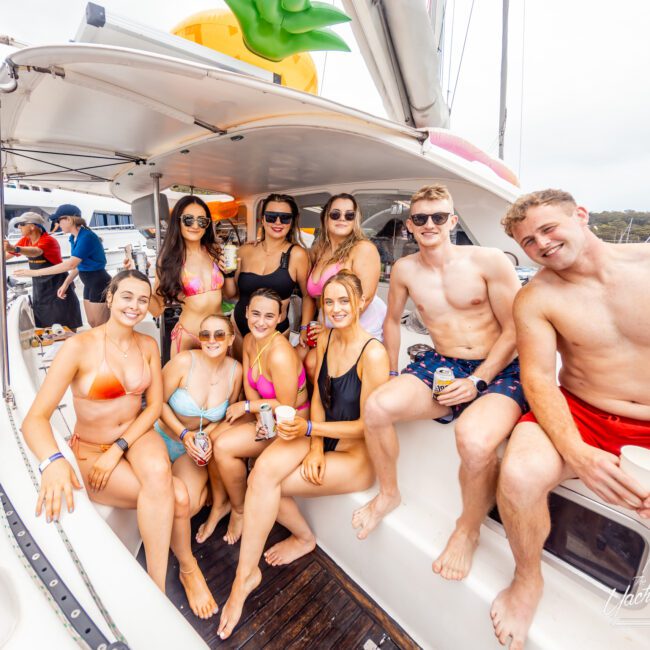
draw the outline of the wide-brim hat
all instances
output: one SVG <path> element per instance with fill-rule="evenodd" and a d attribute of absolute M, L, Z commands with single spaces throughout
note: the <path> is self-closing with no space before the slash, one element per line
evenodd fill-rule
<path fill-rule="evenodd" d="M 12 218 L 9 225 L 12 226 L 17 227 L 20 225 L 28 224 L 32 224 L 40 227 L 43 231 L 47 231 L 47 223 L 44 217 L 37 213 L 33 212 L 26 212 L 16 217 Z"/>

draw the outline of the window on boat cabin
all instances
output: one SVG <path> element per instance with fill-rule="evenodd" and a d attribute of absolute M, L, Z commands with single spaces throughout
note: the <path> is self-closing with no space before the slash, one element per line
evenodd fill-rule
<path fill-rule="evenodd" d="M 363 219 L 362 225 L 364 232 L 378 249 L 382 266 L 382 280 L 388 281 L 393 263 L 400 258 L 418 252 L 418 246 L 413 237 L 408 231 L 405 224 L 409 214 L 411 192 L 404 192 L 373 190 L 353 193 L 361 211 Z M 301 213 L 301 227 L 314 229 L 314 235 L 318 236 L 320 229 L 320 214 L 322 206 L 330 199 L 330 194 L 324 192 L 296 197 Z M 463 228 L 460 220 L 450 235 L 453 243 L 460 245 L 473 245 Z"/>
<path fill-rule="evenodd" d="M 110 226 L 117 227 L 132 227 L 131 214 L 126 214 L 102 212 L 94 211 L 89 227 L 106 227 Z"/>

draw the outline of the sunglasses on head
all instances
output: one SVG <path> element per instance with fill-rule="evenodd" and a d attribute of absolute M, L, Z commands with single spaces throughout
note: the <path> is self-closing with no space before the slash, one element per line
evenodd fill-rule
<path fill-rule="evenodd" d="M 329 212 L 329 218 L 336 221 L 340 219 L 343 216 L 346 221 L 354 221 L 356 214 L 353 210 L 343 212 L 343 213 L 339 210 L 333 210 Z"/>
<path fill-rule="evenodd" d="M 210 219 L 206 216 L 200 216 L 196 217 L 190 214 L 185 214 L 180 217 L 183 224 L 187 227 L 192 227 L 196 223 L 200 229 L 207 229 L 210 223 Z"/>
<path fill-rule="evenodd" d="M 217 342 L 221 342 L 225 340 L 228 334 L 226 331 L 220 329 L 212 332 L 207 330 L 203 330 L 198 333 L 198 338 L 200 342 L 209 342 L 213 339 Z"/>
<path fill-rule="evenodd" d="M 265 211 L 263 214 L 264 220 L 268 223 L 276 223 L 279 218 L 281 224 L 286 225 L 291 223 L 293 219 L 293 213 L 281 212 Z"/>
<path fill-rule="evenodd" d="M 410 218 L 414 225 L 419 226 L 417 227 L 425 226 L 430 218 L 435 225 L 439 226 L 445 224 L 453 213 L 438 212 L 438 213 L 429 214 L 425 213 L 418 213 L 410 215 Z"/>

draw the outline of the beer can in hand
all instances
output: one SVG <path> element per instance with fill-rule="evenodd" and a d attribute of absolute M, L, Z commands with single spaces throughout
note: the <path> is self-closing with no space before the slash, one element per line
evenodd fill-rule
<path fill-rule="evenodd" d="M 317 335 L 314 331 L 314 328 L 320 325 L 319 321 L 311 321 L 307 327 L 307 345 L 311 348 L 317 347 Z"/>
<path fill-rule="evenodd" d="M 209 444 L 206 433 L 200 429 L 195 435 L 194 440 L 195 446 L 199 448 L 205 456 L 209 448 Z M 198 459 L 195 463 L 199 466 L 205 466 L 207 463 L 207 461 L 203 459 Z"/>
<path fill-rule="evenodd" d="M 226 244 L 223 248 L 223 252 L 225 267 L 225 272 L 231 272 L 237 270 L 237 247 L 232 244 Z"/>
<path fill-rule="evenodd" d="M 265 403 L 261 405 L 259 410 L 261 423 L 266 429 L 266 438 L 268 439 L 272 438 L 276 436 L 276 427 L 272 407 L 268 404 Z"/>
<path fill-rule="evenodd" d="M 446 367 L 438 367 L 434 374 L 432 393 L 433 399 L 437 399 L 440 392 L 442 391 L 454 381 L 455 377 L 452 370 Z"/>

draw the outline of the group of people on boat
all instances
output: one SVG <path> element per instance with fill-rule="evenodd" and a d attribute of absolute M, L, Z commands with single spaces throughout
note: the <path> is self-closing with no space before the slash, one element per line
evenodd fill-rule
<path fill-rule="evenodd" d="M 461 580 L 469 573 L 482 522 L 496 500 L 517 563 L 513 583 L 494 600 L 491 615 L 498 641 L 522 648 L 542 592 L 541 551 L 550 529 L 547 495 L 560 481 L 576 475 L 606 501 L 650 517 L 650 491 L 620 470 L 617 454 L 624 443 L 650 447 L 650 313 L 640 308 L 650 276 L 650 263 L 643 245 L 607 245 L 588 230 L 588 214 L 566 191 L 546 190 L 518 198 L 503 219 L 504 228 L 543 270 L 522 290 L 507 255 L 495 249 L 452 245 L 449 234 L 458 220 L 449 191 L 442 185 L 428 185 L 413 195 L 406 224 L 420 250 L 397 261 L 392 268 L 387 307 L 376 294 L 380 275 L 380 254 L 361 229 L 361 214 L 353 195 L 334 195 L 322 209 L 320 234 L 309 252 L 301 243 L 298 205 L 290 195 L 272 194 L 262 202 L 260 240 L 240 247 L 237 270 L 227 270 L 206 205 L 196 196 L 183 197 L 174 207 L 157 264 L 154 288 L 138 270 L 123 270 L 110 281 L 106 297 L 109 320 L 66 341 L 57 355 L 23 425 L 24 437 L 39 461 L 42 479 L 37 508 L 50 520 L 59 518 L 63 500 L 72 512 L 73 490 L 82 484 L 57 446 L 48 420 L 70 386 L 78 421 L 70 443 L 91 500 L 136 510 L 150 576 L 163 591 L 170 546 L 179 562 L 181 580 L 194 614 L 207 619 L 218 609 L 191 550 L 190 518 L 209 502 L 210 514 L 197 533 L 197 542 L 206 541 L 222 517 L 231 512 L 225 542 L 241 542 L 237 572 L 219 624 L 219 636 L 227 639 L 239 620 L 246 599 L 262 580 L 259 564 L 269 532 L 277 520 L 291 535 L 263 553 L 269 565 L 287 564 L 314 549 L 317 540 L 293 499 L 367 490 L 378 480 L 379 494 L 351 516 L 361 541 L 400 503 L 397 472 L 398 444 L 395 423 L 408 420 L 454 421 L 463 509 L 445 549 L 433 563 L 433 571 L 448 580 Z M 400 319 L 408 297 L 413 300 L 435 348 L 399 370 Z M 171 359 L 162 370 L 157 343 L 135 329 L 149 310 L 156 316 L 171 303 L 182 303 L 181 315 L 172 335 Z M 292 406 L 296 417 L 277 420 L 277 436 L 271 438 L 261 411 Z M 289 302 L 295 293 L 301 294 L 299 342 L 290 344 Z M 452 370 L 452 382 L 433 396 L 436 369 Z M 239 297 L 233 319 L 221 313 L 222 299 Z M 556 352 L 563 358 L 559 384 L 556 379 Z M 497 449 L 507 439 L 505 457 L 500 461 Z"/>

